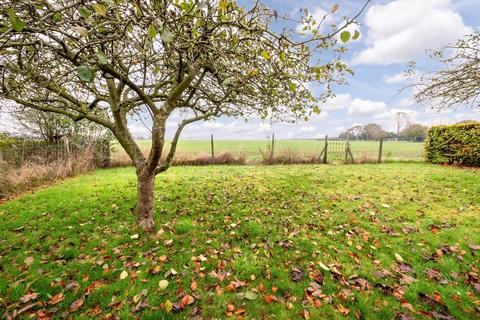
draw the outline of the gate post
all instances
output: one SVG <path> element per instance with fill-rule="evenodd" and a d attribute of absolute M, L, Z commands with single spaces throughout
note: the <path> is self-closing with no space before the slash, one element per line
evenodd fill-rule
<path fill-rule="evenodd" d="M 383 144 L 383 138 L 384 137 L 380 138 L 379 149 L 378 159 L 378 163 L 381 163 L 382 162 L 382 158 Z"/>
<path fill-rule="evenodd" d="M 213 134 L 211 134 L 211 156 L 213 160 L 215 156 L 214 149 L 214 141 Z"/>
<path fill-rule="evenodd" d="M 328 135 L 326 135 L 325 138 L 325 144 L 323 158 L 323 163 L 326 164 L 327 164 L 328 160 L 327 156 L 328 150 Z"/>
<path fill-rule="evenodd" d="M 269 160 L 270 164 L 273 164 L 274 158 L 274 151 L 275 141 L 275 137 L 274 133 L 272 133 L 272 137 L 270 153 L 269 158 L 270 158 Z"/>

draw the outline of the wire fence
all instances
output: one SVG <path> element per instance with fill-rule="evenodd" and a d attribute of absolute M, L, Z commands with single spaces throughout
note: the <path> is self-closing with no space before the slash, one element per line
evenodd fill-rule
<path fill-rule="evenodd" d="M 272 138 L 261 140 L 218 140 L 214 139 L 202 140 L 179 140 L 177 148 L 177 156 L 186 158 L 205 157 L 210 157 L 228 153 L 235 157 L 244 157 L 249 164 L 270 162 L 269 158 L 292 158 L 302 163 L 309 162 L 323 162 L 323 152 L 325 145 L 325 139 L 304 139 L 300 140 L 274 139 L 272 153 Z M 327 162 L 351 162 L 352 157 L 355 163 L 368 162 L 379 162 L 380 141 L 348 141 L 327 139 Z M 385 140 L 382 145 L 381 162 L 390 161 L 424 161 L 423 143 L 414 142 Z M 128 156 L 118 143 L 112 143 L 112 161 L 128 162 Z M 149 153 L 151 143 L 150 139 L 137 141 L 144 153 Z M 168 151 L 169 143 L 167 142 L 164 148 L 164 154 Z M 348 143 L 349 151 L 345 149 Z"/>
<path fill-rule="evenodd" d="M 107 141 L 98 141 L 87 143 L 70 143 L 67 139 L 60 143 L 50 144 L 39 142 L 20 143 L 7 147 L 0 148 L 0 163 L 3 163 L 13 168 L 21 168 L 25 163 L 41 165 L 56 162 L 63 162 L 78 158 L 84 152 L 87 147 L 92 146 L 95 150 L 95 165 L 99 167 L 108 167 L 110 160 L 110 147 Z"/>

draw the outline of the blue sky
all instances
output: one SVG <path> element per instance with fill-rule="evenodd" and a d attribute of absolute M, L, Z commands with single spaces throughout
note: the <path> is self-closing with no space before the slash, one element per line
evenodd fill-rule
<path fill-rule="evenodd" d="M 353 125 L 375 122 L 383 126 L 387 130 L 394 131 L 394 114 L 400 111 L 409 113 L 410 121 L 428 125 L 452 123 L 467 119 L 480 120 L 480 110 L 475 111 L 467 107 L 459 107 L 455 110 L 439 113 L 415 104 L 411 93 L 407 90 L 398 96 L 398 91 L 407 84 L 403 75 L 409 61 L 415 60 L 420 73 L 435 71 L 438 67 L 426 53 L 426 49 L 437 49 L 446 44 L 454 42 L 465 34 L 480 30 L 480 0 L 373 0 L 358 21 L 361 38 L 347 44 L 349 50 L 344 58 L 347 63 L 354 71 L 355 75 L 349 78 L 349 85 L 335 87 L 336 98 L 321 106 L 322 113 L 307 122 L 302 121 L 296 124 L 268 123 L 256 118 L 244 119 L 221 118 L 214 121 L 190 124 L 182 134 L 182 139 L 204 139 L 213 134 L 219 139 L 261 139 L 269 137 L 274 132 L 278 138 L 318 138 L 326 135 L 335 136 Z M 352 16 L 364 5 L 364 0 L 314 1 L 306 0 L 293 1 L 289 0 L 262 0 L 266 5 L 282 14 L 288 14 L 293 18 L 299 18 L 300 9 L 305 8 L 319 19 L 335 4 L 340 5 L 338 10 L 329 22 L 341 21 L 342 16 Z M 149 137 L 149 132 L 142 122 L 133 120 L 128 123 L 135 137 Z M 171 137 L 180 119 L 180 115 L 173 115 L 167 124 L 167 136 Z M 10 129 L 15 127 L 5 115 L 0 114 L 0 129 Z M 240 3 L 248 7 L 253 2 L 249 0 L 240 0 Z M 317 85 L 311 85 L 313 91 L 318 93 L 321 88 Z M 291 28 L 296 28 L 297 24 L 289 24 Z"/>
<path fill-rule="evenodd" d="M 374 0 L 359 20 L 359 28 L 362 35 L 360 39 L 348 44 L 349 51 L 344 58 L 355 71 L 355 76 L 349 79 L 349 85 L 336 87 L 336 98 L 328 104 L 322 105 L 322 113 L 310 121 L 293 124 L 274 124 L 264 123 L 257 119 L 244 120 L 223 118 L 210 122 L 193 124 L 183 132 L 183 139 L 205 138 L 212 134 L 221 139 L 264 139 L 274 132 L 278 138 L 316 138 L 326 135 L 335 136 L 345 129 L 357 124 L 378 123 L 388 130 L 394 131 L 394 113 L 400 111 L 409 112 L 410 121 L 428 125 L 452 123 L 467 119 L 480 119 L 480 113 L 467 107 L 460 107 L 455 110 L 440 113 L 415 105 L 411 92 L 407 91 L 397 96 L 398 90 L 407 84 L 402 74 L 407 68 L 407 62 L 415 59 L 419 72 L 435 71 L 438 67 L 426 54 L 426 49 L 436 49 L 459 38 L 466 33 L 480 30 L 480 0 Z M 287 13 L 295 17 L 301 8 L 306 8 L 315 15 L 320 16 L 334 4 L 340 4 L 334 17 L 351 16 L 363 5 L 363 0 L 337 1 L 311 1 L 265 0 L 265 4 L 281 13 Z M 174 119 L 168 124 L 171 131 L 176 126 Z M 141 126 L 134 125 L 137 133 L 141 135 L 142 130 Z M 313 86 L 314 90 L 319 90 L 318 86 Z M 242 1 L 248 6 L 249 1 Z"/>

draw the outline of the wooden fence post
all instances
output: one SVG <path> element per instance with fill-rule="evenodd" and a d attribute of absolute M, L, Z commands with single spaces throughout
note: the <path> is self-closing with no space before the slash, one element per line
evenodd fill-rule
<path fill-rule="evenodd" d="M 325 143 L 323 157 L 323 162 L 325 165 L 328 161 L 327 155 L 328 151 L 328 135 L 326 135 L 325 138 Z"/>
<path fill-rule="evenodd" d="M 382 158 L 383 144 L 383 138 L 384 137 L 380 138 L 379 149 L 378 159 L 378 163 L 381 163 L 382 162 Z"/>
<path fill-rule="evenodd" d="M 269 160 L 270 164 L 273 164 L 274 158 L 274 154 L 275 140 L 275 136 L 273 132 L 272 134 L 272 138 L 270 151 Z"/>
<path fill-rule="evenodd" d="M 211 134 L 211 154 L 212 160 L 215 156 L 214 149 L 214 141 L 213 134 Z"/>
<path fill-rule="evenodd" d="M 345 146 L 345 158 L 344 162 L 347 163 L 348 163 L 348 155 L 349 143 L 349 139 L 347 135 L 347 140 Z"/>

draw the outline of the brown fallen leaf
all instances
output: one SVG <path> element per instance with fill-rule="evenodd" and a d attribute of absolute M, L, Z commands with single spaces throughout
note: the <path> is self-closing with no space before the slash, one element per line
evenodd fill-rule
<path fill-rule="evenodd" d="M 90 309 L 88 313 L 91 317 L 95 316 L 99 315 L 102 311 L 102 310 L 100 306 L 101 305 L 96 305 Z"/>
<path fill-rule="evenodd" d="M 25 303 L 29 301 L 37 299 L 38 295 L 38 293 L 32 292 L 30 292 L 21 297 L 20 300 L 23 303 Z"/>
<path fill-rule="evenodd" d="M 38 310 L 35 315 L 37 316 L 36 320 L 49 320 L 53 319 L 55 314 L 52 312 L 51 312 L 44 310 Z"/>
<path fill-rule="evenodd" d="M 428 229 L 434 234 L 436 234 L 441 231 L 441 227 L 440 227 L 436 225 L 432 224 L 428 226 Z"/>
<path fill-rule="evenodd" d="M 468 245 L 470 249 L 478 251 L 479 249 L 480 251 L 480 245 L 472 244 L 470 244 Z"/>
<path fill-rule="evenodd" d="M 228 305 L 227 303 L 227 312 L 233 312 L 235 310 L 235 306 L 233 304 L 229 303 Z"/>
<path fill-rule="evenodd" d="M 71 311 L 69 312 L 74 312 L 78 310 L 79 308 L 83 306 L 84 302 L 85 302 L 83 298 L 82 298 L 75 300 L 70 306 L 69 310 Z"/>
<path fill-rule="evenodd" d="M 349 314 L 350 310 L 342 305 L 340 304 L 339 303 L 336 307 L 336 309 L 340 314 L 345 315 L 345 316 Z"/>
<path fill-rule="evenodd" d="M 50 298 L 48 302 L 49 305 L 55 305 L 59 303 L 64 300 L 64 296 L 63 293 L 58 293 Z"/>
<path fill-rule="evenodd" d="M 298 268 L 293 268 L 291 273 L 292 281 L 297 282 L 301 281 L 304 277 L 306 273 Z"/>
<path fill-rule="evenodd" d="M 264 297 L 264 301 L 268 304 L 269 304 L 274 301 L 278 301 L 277 300 L 276 296 L 272 295 L 265 295 Z"/>
<path fill-rule="evenodd" d="M 69 283 L 65 286 L 65 290 L 69 291 L 77 289 L 80 287 L 79 283 L 77 281 L 73 281 Z"/>
<path fill-rule="evenodd" d="M 188 295 L 186 295 L 182 298 L 181 298 L 178 304 L 179 304 L 180 309 L 184 309 L 187 305 L 193 304 L 195 301 L 195 300 L 192 296 Z"/>
<path fill-rule="evenodd" d="M 198 284 L 194 279 L 191 283 L 190 287 L 192 291 L 194 291 L 198 288 Z"/>
<path fill-rule="evenodd" d="M 262 294 L 263 293 L 265 292 L 265 288 L 263 282 L 261 282 L 259 286 L 259 290 Z"/>

